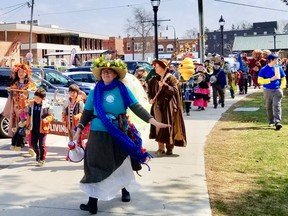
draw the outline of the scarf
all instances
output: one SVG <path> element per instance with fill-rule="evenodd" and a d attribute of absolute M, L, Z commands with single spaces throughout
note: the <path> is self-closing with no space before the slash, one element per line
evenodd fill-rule
<path fill-rule="evenodd" d="M 106 86 L 101 79 L 96 85 L 94 91 L 94 108 L 96 109 L 99 120 L 100 119 L 110 135 L 115 139 L 116 139 L 119 144 L 121 149 L 125 152 L 132 158 L 143 164 L 151 157 L 148 153 L 142 150 L 142 143 L 137 145 L 128 137 L 126 133 L 123 132 L 113 124 L 106 114 L 103 107 L 103 99 L 104 91 L 108 91 L 118 87 L 120 91 L 124 104 L 126 110 L 132 101 L 129 95 L 126 86 L 122 82 L 115 78 L 111 83 Z"/>

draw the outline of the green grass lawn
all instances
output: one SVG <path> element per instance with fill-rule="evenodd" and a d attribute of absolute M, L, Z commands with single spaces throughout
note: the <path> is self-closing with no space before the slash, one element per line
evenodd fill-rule
<path fill-rule="evenodd" d="M 285 97 L 282 102 L 282 119 L 283 128 L 279 131 L 275 131 L 274 127 L 268 127 L 263 97 L 263 93 L 256 93 L 247 97 L 234 105 L 227 111 L 213 129 L 208 138 L 205 149 L 205 159 L 209 196 L 211 200 L 213 215 L 288 215 L 288 138 L 287 134 L 288 124 L 288 103 Z M 243 112 L 238 112 L 232 111 L 238 107 L 259 107 L 259 111 Z"/>

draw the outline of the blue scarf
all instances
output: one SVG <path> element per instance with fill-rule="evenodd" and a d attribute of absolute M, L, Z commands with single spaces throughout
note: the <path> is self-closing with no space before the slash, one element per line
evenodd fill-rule
<path fill-rule="evenodd" d="M 124 151 L 132 158 L 143 164 L 145 163 L 147 159 L 151 157 L 147 152 L 142 152 L 142 145 L 136 145 L 127 135 L 114 125 L 108 117 L 107 117 L 103 107 L 103 98 L 104 91 L 108 91 L 118 87 L 120 90 L 124 104 L 126 110 L 132 101 L 129 95 L 126 86 L 122 82 L 115 78 L 111 83 L 106 86 L 101 79 L 96 85 L 94 91 L 94 108 L 96 109 L 98 117 L 102 122 L 111 136 L 116 139 L 119 144 L 121 149 Z"/>

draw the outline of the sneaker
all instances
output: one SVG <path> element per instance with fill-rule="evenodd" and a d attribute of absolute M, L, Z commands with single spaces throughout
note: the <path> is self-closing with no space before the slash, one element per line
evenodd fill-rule
<path fill-rule="evenodd" d="M 283 127 L 280 123 L 276 123 L 275 126 L 276 127 L 275 130 L 281 130 L 282 126 Z"/>
<path fill-rule="evenodd" d="M 10 149 L 10 150 L 15 151 L 15 146 L 12 146 L 11 144 Z"/>
<path fill-rule="evenodd" d="M 275 125 L 275 123 L 273 122 L 269 122 L 268 127 L 274 127 Z"/>
<path fill-rule="evenodd" d="M 39 160 L 38 165 L 39 167 L 43 167 L 45 163 L 45 161 L 43 160 Z"/>
<path fill-rule="evenodd" d="M 31 148 L 29 148 L 28 152 L 31 157 L 34 157 L 35 155 L 35 153 L 33 149 Z"/>

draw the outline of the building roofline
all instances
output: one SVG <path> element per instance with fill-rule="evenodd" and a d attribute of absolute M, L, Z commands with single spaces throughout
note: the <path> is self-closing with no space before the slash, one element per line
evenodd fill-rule
<path fill-rule="evenodd" d="M 101 35 L 90 33 L 83 32 L 70 30 L 65 29 L 61 28 L 50 27 L 33 25 L 32 31 L 34 32 L 32 33 L 43 34 L 75 34 L 79 35 L 80 38 L 88 38 L 97 39 L 108 40 L 109 38 L 109 36 Z M 30 24 L 12 23 L 3 23 L 1 24 L 0 25 L 0 31 L 11 31 L 30 32 Z"/>

